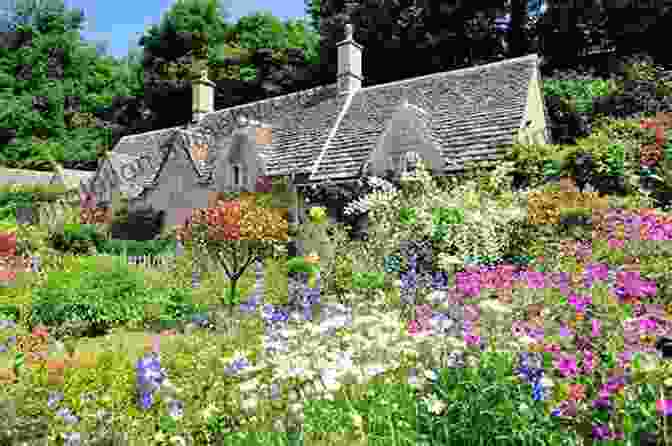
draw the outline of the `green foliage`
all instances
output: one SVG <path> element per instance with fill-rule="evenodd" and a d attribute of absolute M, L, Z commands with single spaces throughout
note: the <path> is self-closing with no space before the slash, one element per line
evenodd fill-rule
<path fill-rule="evenodd" d="M 168 238 L 161 240 L 140 241 L 130 240 L 124 240 L 112 239 L 103 241 L 99 250 L 100 253 L 119 255 L 125 254 L 129 256 L 156 256 L 164 253 L 174 247 L 175 241 Z"/>
<path fill-rule="evenodd" d="M 573 98 L 576 102 L 576 111 L 589 114 L 592 110 L 592 101 L 594 97 L 608 95 L 611 89 L 611 83 L 607 80 L 564 80 L 551 79 L 543 81 L 543 91 L 545 96 L 557 96 L 565 98 Z"/>
<path fill-rule="evenodd" d="M 34 324 L 56 325 L 69 321 L 76 321 L 80 320 L 108 327 L 144 319 L 147 306 L 153 304 L 160 306 L 160 318 L 164 320 L 182 320 L 195 313 L 203 310 L 203 307 L 192 303 L 191 290 L 187 288 L 171 287 L 147 287 L 141 272 L 131 270 L 126 262 L 120 258 L 102 261 L 100 257 L 80 258 L 75 268 L 50 272 L 47 277 L 44 286 L 34 293 L 31 318 Z"/>
<path fill-rule="evenodd" d="M 511 150 L 505 155 L 504 160 L 514 162 L 515 171 L 520 174 L 530 179 L 530 185 L 534 186 L 540 183 L 546 172 L 549 161 L 553 160 L 553 156 L 562 148 L 557 145 L 552 145 L 524 144 L 516 143 L 511 146 Z"/>
<path fill-rule="evenodd" d="M 88 254 L 95 248 L 97 250 L 101 248 L 104 241 L 104 236 L 99 233 L 96 225 L 80 224 L 65 224 L 62 231 L 52 233 L 49 237 L 50 246 L 58 251 L 79 254 Z"/>
<path fill-rule="evenodd" d="M 309 273 L 315 272 L 320 266 L 309 263 L 302 257 L 293 257 L 288 260 L 288 273 L 298 273 L 300 272 Z"/>
<path fill-rule="evenodd" d="M 120 258 L 111 264 L 82 260 L 76 269 L 68 271 L 55 271 L 49 273 L 45 285 L 34 291 L 33 296 L 32 321 L 36 324 L 55 325 L 66 321 L 81 320 L 110 326 L 117 322 L 123 322 L 142 317 L 142 304 L 145 291 L 141 274 L 130 270 L 127 264 Z"/>

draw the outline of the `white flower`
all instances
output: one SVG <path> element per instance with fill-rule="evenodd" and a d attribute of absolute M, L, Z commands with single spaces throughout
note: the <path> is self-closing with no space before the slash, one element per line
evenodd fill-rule
<path fill-rule="evenodd" d="M 354 413 L 351 413 L 351 416 L 353 420 L 353 424 L 358 428 L 362 427 L 363 421 L 362 417 L 358 414 Z"/>
<path fill-rule="evenodd" d="M 438 415 L 445 409 L 446 405 L 445 403 L 437 398 L 436 395 L 433 394 L 428 397 L 424 398 L 425 403 L 429 411 L 434 414 Z"/>
<path fill-rule="evenodd" d="M 256 398 L 249 398 L 251 399 L 243 400 L 241 404 L 241 409 L 242 409 L 247 412 L 251 412 L 253 410 L 257 407 L 258 401 Z"/>

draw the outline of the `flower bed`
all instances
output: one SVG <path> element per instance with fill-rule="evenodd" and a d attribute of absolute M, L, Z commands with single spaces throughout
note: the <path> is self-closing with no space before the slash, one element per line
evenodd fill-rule
<path fill-rule="evenodd" d="M 351 291 L 340 297 L 322 295 L 321 284 L 337 268 L 328 261 L 313 269 L 307 286 L 287 281 L 287 262 L 297 269 L 299 263 L 268 259 L 240 276 L 239 294 L 223 294 L 230 284 L 223 272 L 207 271 L 197 288 L 192 288 L 192 262 L 188 251 L 170 272 L 137 268 L 149 288 L 159 283 L 189 304 L 209 305 L 208 310 L 190 316 L 184 327 L 155 334 L 124 323 L 96 337 L 55 338 L 57 327 L 27 327 L 23 312 L 17 324 L 0 324 L 0 401 L 15 401 L 13 433 L 28 419 L 49 420 L 43 434 L 55 444 L 76 444 L 77 438 L 101 439 L 123 430 L 127 444 L 291 444 L 296 435 L 308 443 L 401 445 L 430 444 L 510 444 L 579 445 L 620 439 L 636 446 L 645 434 L 664 436 L 669 372 L 667 349 L 672 307 L 667 305 L 667 255 L 654 241 L 668 239 L 665 216 L 642 212 L 639 227 L 623 213 L 607 212 L 598 237 L 579 243 L 553 232 L 544 241 L 549 254 L 526 265 L 472 263 L 473 258 L 502 257 L 510 240 L 506 227 L 516 221 L 515 196 L 508 196 L 487 216 L 481 212 L 484 201 L 470 185 L 463 188 L 465 203 L 439 202 L 450 195 L 411 185 L 421 196 L 398 194 L 387 209 L 382 198 L 370 244 L 343 251 L 353 264 Z M 4 289 L 3 301 L 15 295 L 30 300 L 47 279 L 36 274 L 19 287 Z M 641 234 L 645 245 L 636 256 L 628 234 Z M 410 244 L 429 232 L 436 236 L 433 244 Z M 497 233 L 493 240 L 476 240 L 472 228 L 485 235 Z M 231 214 L 212 212 L 211 220 L 225 222 Z M 321 259 L 311 255 L 303 262 L 316 265 Z M 439 247 L 436 263 L 426 258 Z M 431 213 L 436 206 L 454 210 Z M 147 308 L 142 316 L 149 319 L 153 309 Z M 66 262 L 61 269 L 77 267 Z M 356 270 L 362 263 L 369 271 Z"/>

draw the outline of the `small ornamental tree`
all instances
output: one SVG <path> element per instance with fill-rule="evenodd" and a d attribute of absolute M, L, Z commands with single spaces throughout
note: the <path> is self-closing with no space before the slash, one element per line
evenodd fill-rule
<path fill-rule="evenodd" d="M 230 282 L 229 299 L 225 297 L 224 301 L 235 300 L 237 282 L 251 263 L 256 260 L 269 256 L 273 251 L 274 244 L 288 242 L 288 224 L 286 210 L 256 206 L 254 194 L 242 193 L 240 199 L 231 201 L 217 200 L 214 207 L 193 210 L 191 221 L 177 228 L 178 239 L 190 242 L 193 248 L 195 261 L 203 260 L 199 255 L 208 256 L 223 267 Z"/>

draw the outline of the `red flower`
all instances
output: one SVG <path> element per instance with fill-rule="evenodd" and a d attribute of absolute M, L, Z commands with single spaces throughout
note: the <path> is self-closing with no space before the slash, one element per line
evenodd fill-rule
<path fill-rule="evenodd" d="M 48 332 L 47 328 L 41 325 L 33 328 L 32 335 L 36 336 L 37 337 L 44 337 L 44 338 L 48 337 Z"/>

